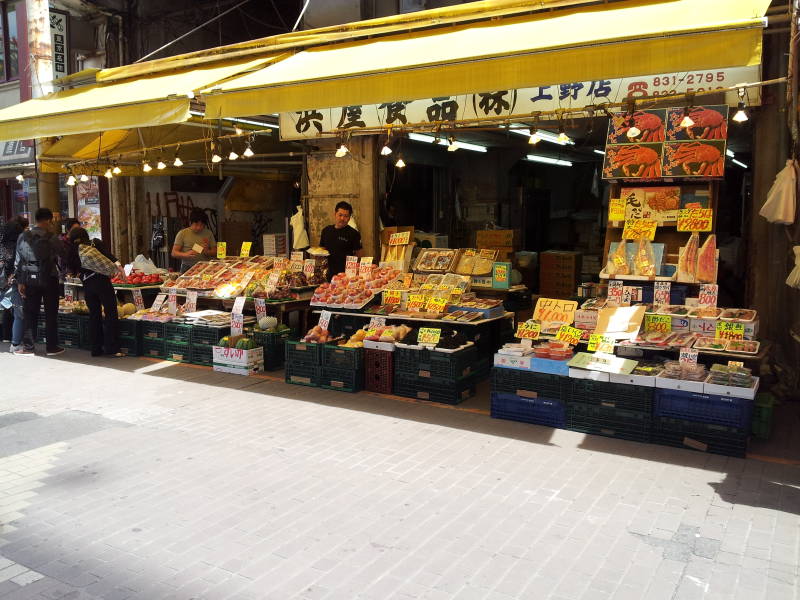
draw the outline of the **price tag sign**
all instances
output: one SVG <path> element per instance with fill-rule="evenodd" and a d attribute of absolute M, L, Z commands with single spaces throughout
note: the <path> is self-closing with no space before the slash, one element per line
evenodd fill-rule
<path fill-rule="evenodd" d="M 587 351 L 589 352 L 597 352 L 609 354 L 614 354 L 615 339 L 604 335 L 596 334 L 590 334 Z"/>
<path fill-rule="evenodd" d="M 654 284 L 654 304 L 659 305 L 666 305 L 670 304 L 671 292 L 671 282 L 657 281 Z"/>
<path fill-rule="evenodd" d="M 463 255 L 469 257 L 475 256 L 476 254 L 476 250 L 474 249 L 466 249 L 463 251 Z"/>
<path fill-rule="evenodd" d="M 358 273 L 359 263 L 358 257 L 352 256 L 348 256 L 346 259 L 346 267 L 345 272 L 348 277 L 356 277 Z"/>
<path fill-rule="evenodd" d="M 273 266 L 274 270 L 281 271 L 286 270 L 289 264 L 289 260 L 285 257 L 279 257 L 275 258 Z"/>
<path fill-rule="evenodd" d="M 626 219 L 622 235 L 622 239 L 631 240 L 637 240 L 644 239 L 652 241 L 654 239 L 657 226 L 657 221 L 650 219 Z"/>
<path fill-rule="evenodd" d="M 425 294 L 411 294 L 408 299 L 407 308 L 410 310 L 420 311 L 425 305 Z"/>
<path fill-rule="evenodd" d="M 170 288 L 168 296 L 168 310 L 169 314 L 173 315 L 177 315 L 177 292 L 176 288 Z"/>
<path fill-rule="evenodd" d="M 302 271 L 304 266 L 304 265 L 303 261 L 298 261 L 292 260 L 289 266 L 289 270 L 294 273 L 298 273 Z"/>
<path fill-rule="evenodd" d="M 493 260 L 497 254 L 497 250 L 493 249 L 482 249 L 479 251 L 479 255 L 481 258 L 485 258 Z"/>
<path fill-rule="evenodd" d="M 387 290 L 383 292 L 383 304 L 388 305 L 397 305 L 401 304 L 402 298 L 402 292 L 399 290 Z"/>
<path fill-rule="evenodd" d="M 159 312 L 163 305 L 168 295 L 162 293 L 157 295 L 150 309 L 151 312 Z"/>
<path fill-rule="evenodd" d="M 622 280 L 610 280 L 608 284 L 608 289 L 607 300 L 609 304 L 617 306 L 621 305 L 623 302 L 623 291 L 624 285 Z"/>
<path fill-rule="evenodd" d="M 330 311 L 322 311 L 320 315 L 320 320 L 319 318 L 318 326 L 322 329 L 326 331 L 329 329 L 330 319 L 331 319 L 331 315 Z"/>
<path fill-rule="evenodd" d="M 359 275 L 366 278 L 371 273 L 375 266 L 372 262 L 373 257 L 362 257 L 359 264 Z"/>
<path fill-rule="evenodd" d="M 740 361 L 728 361 L 728 363 L 727 363 L 729 367 L 734 367 L 743 368 L 744 366 L 744 362 Z"/>
<path fill-rule="evenodd" d="M 672 318 L 668 315 L 650 315 L 645 315 L 644 325 L 645 332 L 671 333 L 672 329 Z"/>
<path fill-rule="evenodd" d="M 710 232 L 712 229 L 713 209 L 709 208 L 688 208 L 679 210 L 677 222 L 677 231 L 682 232 Z"/>
<path fill-rule="evenodd" d="M 404 232 L 394 233 L 390 235 L 389 241 L 389 245 L 392 246 L 405 245 L 409 243 L 411 231 L 406 231 Z"/>
<path fill-rule="evenodd" d="M 563 341 L 571 345 L 576 345 L 581 339 L 583 332 L 581 329 L 576 328 L 566 325 L 562 325 L 557 332 L 556 339 Z"/>
<path fill-rule="evenodd" d="M 308 278 L 312 277 L 315 273 L 316 264 L 314 259 L 306 259 L 303 264 L 303 272 L 306 276 Z"/>
<path fill-rule="evenodd" d="M 233 312 L 235 313 L 231 313 L 231 336 L 235 336 L 242 335 L 243 331 L 244 323 L 244 318 L 242 314 Z"/>
<path fill-rule="evenodd" d="M 718 286 L 715 284 L 701 284 L 699 292 L 698 301 L 698 306 L 705 306 L 716 307 L 718 299 Z"/>
<path fill-rule="evenodd" d="M 202 254 L 204 250 L 203 246 L 199 244 L 195 243 L 192 248 L 192 250 L 198 254 Z"/>
<path fill-rule="evenodd" d="M 69 302 L 70 302 L 74 301 L 74 287 L 71 285 L 65 285 L 65 300 Z M 141 294 L 141 290 L 134 290 L 134 296 L 137 291 Z"/>
<path fill-rule="evenodd" d="M 625 198 L 609 198 L 608 221 L 611 222 L 625 221 Z"/>
<path fill-rule="evenodd" d="M 304 259 L 304 256 L 303 251 L 293 251 L 291 254 L 291 260 L 292 262 L 296 261 L 300 261 L 301 263 Z"/>
<path fill-rule="evenodd" d="M 139 310 L 143 310 L 145 307 L 143 298 L 141 290 L 135 289 L 133 292 L 133 297 L 134 303 L 138 311 Z"/>
<path fill-rule="evenodd" d="M 266 317 L 267 312 L 266 311 L 266 303 L 264 298 L 255 298 L 254 301 L 257 323 L 258 321 L 259 323 L 262 318 Z"/>
<path fill-rule="evenodd" d="M 539 338 L 541 331 L 541 327 L 540 323 L 530 320 L 518 324 L 516 335 L 517 338 L 522 339 L 535 340 Z"/>
<path fill-rule="evenodd" d="M 445 307 L 448 299 L 444 298 L 435 297 L 428 300 L 425 308 L 426 312 L 435 312 L 439 313 L 444 312 Z"/>
<path fill-rule="evenodd" d="M 373 330 L 379 327 L 386 327 L 386 317 L 376 316 L 371 318 L 367 329 Z"/>
<path fill-rule="evenodd" d="M 197 301 L 198 295 L 197 291 L 187 291 L 186 301 L 184 309 L 187 313 L 195 312 L 197 309 Z"/>
<path fill-rule="evenodd" d="M 623 286 L 622 295 L 622 305 L 630 305 L 633 299 L 633 288 L 630 286 Z"/>
<path fill-rule="evenodd" d="M 699 351 L 694 349 L 685 347 L 681 348 L 679 356 L 679 362 L 686 364 L 697 364 L 698 357 Z"/>
<path fill-rule="evenodd" d="M 246 299 L 245 297 L 237 297 L 234 302 L 232 312 L 238 314 L 242 314 Z"/>
<path fill-rule="evenodd" d="M 218 242 L 217 245 L 217 257 L 218 259 L 222 259 L 226 257 L 227 255 L 227 251 L 226 242 Z"/>
<path fill-rule="evenodd" d="M 441 329 L 433 328 L 420 328 L 418 336 L 418 343 L 424 345 L 435 345 L 439 342 L 441 335 Z"/>
<path fill-rule="evenodd" d="M 744 323 L 740 323 L 724 321 L 716 321 L 715 338 L 726 340 L 744 340 L 745 327 Z"/>
<path fill-rule="evenodd" d="M 538 298 L 532 319 L 541 323 L 548 322 L 559 322 L 569 324 L 573 323 L 574 319 L 574 315 L 578 305 L 577 301 L 570 301 L 558 299 L 542 298 Z"/>
<path fill-rule="evenodd" d="M 275 290 L 277 286 L 280 279 L 280 272 L 277 270 L 273 270 L 267 280 L 266 285 L 266 289 L 271 292 Z"/>
<path fill-rule="evenodd" d="M 249 257 L 252 244 L 252 242 L 247 241 L 242 243 L 240 254 L 240 257 Z"/>

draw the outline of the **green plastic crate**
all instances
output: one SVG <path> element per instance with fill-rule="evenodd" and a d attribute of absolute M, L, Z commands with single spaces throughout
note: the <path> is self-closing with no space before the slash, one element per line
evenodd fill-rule
<path fill-rule="evenodd" d="M 200 344 L 201 345 L 194 344 L 191 349 L 191 363 L 196 365 L 207 366 L 213 366 L 213 349 L 212 345 Z"/>
<path fill-rule="evenodd" d="M 139 338 L 128 336 L 120 336 L 120 351 L 127 356 L 141 356 L 141 344 Z"/>
<path fill-rule="evenodd" d="M 164 353 L 165 359 L 173 362 L 186 363 L 192 363 L 192 348 L 190 344 L 165 340 L 165 351 Z"/>
<path fill-rule="evenodd" d="M 322 373 L 322 368 L 321 366 L 298 363 L 287 363 L 285 374 L 285 379 L 286 383 L 315 387 L 319 387 Z"/>
<path fill-rule="evenodd" d="M 177 342 L 185 344 L 191 344 L 193 328 L 191 325 L 175 323 L 165 323 L 163 338 L 168 342 Z"/>
<path fill-rule="evenodd" d="M 753 435 L 757 438 L 762 440 L 766 440 L 770 438 L 772 430 L 772 425 L 773 409 L 775 405 L 775 399 L 770 393 L 758 393 L 755 400 L 751 427 Z"/>
<path fill-rule="evenodd" d="M 364 382 L 364 371 L 361 369 L 339 369 L 323 365 L 321 374 L 320 387 L 339 391 L 355 393 L 362 390 Z"/>
<path fill-rule="evenodd" d="M 142 338 L 142 356 L 153 358 L 163 359 L 165 356 L 165 343 L 163 339 Z"/>
<path fill-rule="evenodd" d="M 270 332 L 253 330 L 251 336 L 256 345 L 263 347 L 264 351 L 264 369 L 268 371 L 282 368 L 285 359 L 286 349 L 286 343 L 289 339 L 291 332 L 290 330 L 279 332 Z"/>

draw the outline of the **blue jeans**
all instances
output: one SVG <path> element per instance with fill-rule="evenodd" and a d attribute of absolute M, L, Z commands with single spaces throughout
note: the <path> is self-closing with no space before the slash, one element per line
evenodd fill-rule
<path fill-rule="evenodd" d="M 11 335 L 12 345 L 18 346 L 22 344 L 24 322 L 23 317 L 23 300 L 19 292 L 16 283 L 12 285 L 3 296 L 11 300 L 12 306 L 8 310 L 13 319 L 13 323 L 11 331 Z"/>

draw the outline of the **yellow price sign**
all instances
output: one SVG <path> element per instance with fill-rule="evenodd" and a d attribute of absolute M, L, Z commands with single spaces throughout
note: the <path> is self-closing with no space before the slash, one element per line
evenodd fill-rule
<path fill-rule="evenodd" d="M 249 257 L 252 244 L 252 242 L 242 242 L 241 250 L 240 253 L 240 257 Z"/>
<path fill-rule="evenodd" d="M 652 241 L 654 239 L 657 226 L 657 221 L 650 219 L 626 219 L 622 235 L 622 239 L 629 240 L 637 240 L 644 239 Z"/>
<path fill-rule="evenodd" d="M 406 231 L 404 232 L 394 233 L 390 235 L 389 242 L 389 246 L 407 245 L 410 240 L 411 231 Z"/>
<path fill-rule="evenodd" d="M 645 315 L 644 326 L 645 324 L 645 332 L 671 333 L 672 327 L 672 317 L 665 315 L 648 315 Z"/>
<path fill-rule="evenodd" d="M 740 323 L 724 321 L 717 321 L 715 333 L 715 337 L 719 339 L 730 340 L 743 340 L 744 338 L 745 327 L 744 323 Z"/>
<path fill-rule="evenodd" d="M 426 309 L 426 312 L 444 312 L 445 307 L 447 303 L 447 298 L 432 298 L 427 301 L 425 309 Z"/>
<path fill-rule="evenodd" d="M 580 342 L 583 332 L 581 329 L 575 328 L 567 325 L 563 325 L 557 330 L 556 339 L 563 341 L 571 345 L 575 345 Z"/>
<path fill-rule="evenodd" d="M 541 331 L 541 327 L 540 323 L 533 321 L 527 321 L 519 324 L 515 335 L 517 338 L 535 340 L 539 338 Z"/>
<path fill-rule="evenodd" d="M 599 334 L 590 334 L 587 351 L 589 352 L 600 352 L 609 354 L 614 353 L 615 339 L 611 337 Z"/>
<path fill-rule="evenodd" d="M 610 222 L 625 221 L 625 198 L 609 198 L 608 221 Z"/>
<path fill-rule="evenodd" d="M 402 300 L 402 292 L 399 290 L 387 290 L 383 292 L 383 303 L 386 305 L 399 305 Z"/>
<path fill-rule="evenodd" d="M 540 322 L 558 322 L 570 324 L 574 322 L 574 316 L 578 306 L 576 301 L 546 298 L 539 298 L 534 309 L 533 319 Z"/>
<path fill-rule="evenodd" d="M 220 259 L 225 258 L 227 255 L 227 251 L 226 242 L 218 242 L 217 245 L 217 258 Z"/>
<path fill-rule="evenodd" d="M 426 345 L 435 345 L 439 342 L 441 335 L 441 329 L 433 328 L 420 328 L 418 335 L 418 343 Z"/>
<path fill-rule="evenodd" d="M 709 208 L 688 208 L 679 210 L 677 224 L 677 231 L 682 232 L 710 232 L 712 229 L 713 209 Z"/>
<path fill-rule="evenodd" d="M 424 294 L 411 294 L 408 299 L 407 306 L 408 310 L 418 310 L 422 309 L 425 305 L 426 298 Z"/>

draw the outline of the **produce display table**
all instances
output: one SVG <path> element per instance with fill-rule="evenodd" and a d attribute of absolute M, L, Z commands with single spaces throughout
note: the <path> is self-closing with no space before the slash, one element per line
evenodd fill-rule
<path fill-rule="evenodd" d="M 451 326 L 477 326 L 505 319 L 514 319 L 514 313 L 507 312 L 501 315 L 495 317 L 468 322 L 462 321 L 446 321 L 439 319 L 418 318 L 398 315 L 380 315 L 358 312 L 352 312 L 336 310 L 329 310 L 319 307 L 313 308 L 313 313 L 320 313 L 325 310 L 333 315 L 338 315 L 368 318 L 377 317 L 384 317 L 387 321 L 391 320 L 432 323 Z"/>

